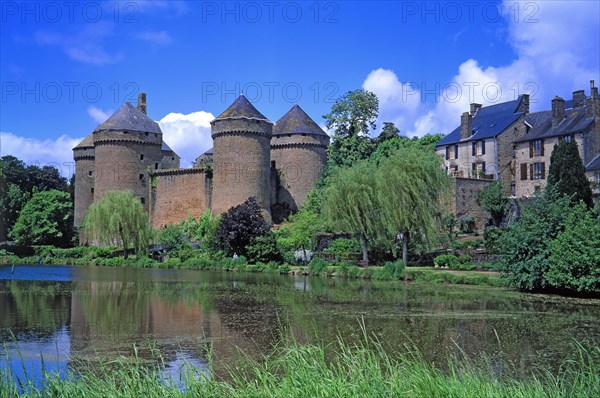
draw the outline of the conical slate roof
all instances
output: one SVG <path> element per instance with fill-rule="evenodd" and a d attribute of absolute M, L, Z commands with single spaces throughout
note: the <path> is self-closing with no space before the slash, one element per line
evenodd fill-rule
<path fill-rule="evenodd" d="M 234 118 L 251 118 L 269 121 L 266 117 L 259 112 L 248 100 L 242 93 L 222 114 L 221 114 L 213 121 Z"/>
<path fill-rule="evenodd" d="M 81 148 L 92 147 L 94 146 L 93 133 L 91 133 L 83 140 L 76 146 L 72 149 L 77 149 Z"/>
<path fill-rule="evenodd" d="M 322 135 L 327 136 L 327 134 L 317 125 L 315 121 L 296 104 L 283 116 L 277 121 L 273 129 L 273 135 L 303 134 L 314 135 Z"/>
<path fill-rule="evenodd" d="M 111 116 L 103 123 L 97 127 L 94 131 L 95 132 L 106 130 L 116 130 L 137 131 L 162 134 L 162 131 L 157 123 L 128 102 L 123 105 Z"/>

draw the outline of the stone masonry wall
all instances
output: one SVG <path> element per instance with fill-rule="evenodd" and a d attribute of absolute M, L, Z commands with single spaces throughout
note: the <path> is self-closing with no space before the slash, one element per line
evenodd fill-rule
<path fill-rule="evenodd" d="M 202 213 L 210 208 L 210 180 L 201 169 L 174 169 L 172 170 L 163 170 L 153 173 L 151 180 L 150 221 L 153 228 L 158 229 L 165 225 L 177 224 L 182 220 L 187 219 L 189 215 L 198 218 Z"/>
<path fill-rule="evenodd" d="M 489 217 L 488 213 L 481 208 L 477 200 L 478 193 L 490 184 L 494 182 L 490 180 L 462 178 L 454 178 L 452 187 L 454 194 L 453 206 L 455 213 L 455 218 L 460 219 L 471 217 L 475 219 L 476 229 L 482 229 Z"/>
<path fill-rule="evenodd" d="M 527 132 L 527 127 L 524 121 L 524 116 L 522 116 L 497 137 L 497 159 L 498 179 L 502 182 L 502 186 L 506 195 L 511 195 L 515 184 L 515 179 L 517 171 L 515 161 L 514 140 L 515 141 L 523 137 Z"/>
<path fill-rule="evenodd" d="M 94 200 L 94 184 L 96 172 L 95 170 L 94 149 L 91 147 L 74 150 L 74 156 L 76 165 L 75 170 L 75 174 L 74 195 L 75 199 L 74 214 L 74 225 L 78 227 L 82 222 L 86 212 Z"/>

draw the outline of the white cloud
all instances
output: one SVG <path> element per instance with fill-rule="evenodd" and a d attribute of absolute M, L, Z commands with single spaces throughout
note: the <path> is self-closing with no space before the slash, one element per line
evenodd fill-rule
<path fill-rule="evenodd" d="M 62 135 L 55 140 L 51 139 L 39 140 L 39 139 L 23 137 L 9 132 L 0 132 L 0 156 L 11 155 L 23 160 L 26 164 L 36 164 L 40 166 L 50 165 L 58 168 L 62 175 L 66 177 L 70 177 L 74 171 L 74 164 L 72 148 L 81 142 L 84 138 L 72 138 L 66 135 Z"/>
<path fill-rule="evenodd" d="M 87 110 L 88 114 L 92 117 L 93 120 L 99 124 L 100 124 L 107 120 L 114 112 L 113 110 L 104 111 L 101 109 L 94 106 L 89 106 Z"/>
<path fill-rule="evenodd" d="M 38 45 L 53 46 L 57 46 L 70 58 L 76 61 L 90 64 L 99 65 L 114 63 L 119 61 L 123 58 L 122 54 L 116 53 L 110 53 L 106 49 L 106 44 L 114 33 L 114 24 L 103 22 L 99 22 L 92 24 L 87 24 L 83 29 L 62 34 L 49 31 L 37 31 L 34 35 L 35 40 Z"/>
<path fill-rule="evenodd" d="M 135 36 L 142 40 L 161 45 L 169 44 L 173 39 L 167 31 L 162 30 L 160 31 L 148 31 L 140 32 Z"/>
<path fill-rule="evenodd" d="M 163 132 L 163 139 L 181 158 L 181 167 L 190 167 L 195 159 L 205 151 L 213 146 L 210 122 L 215 118 L 211 113 L 201 111 L 188 114 L 174 113 L 170 113 L 164 117 L 158 122 Z"/>
<path fill-rule="evenodd" d="M 371 87 L 380 97 L 382 115 L 391 121 L 397 122 L 397 126 L 404 134 L 421 136 L 429 132 L 447 134 L 459 124 L 461 113 L 469 110 L 469 103 L 476 102 L 486 105 L 512 100 L 520 94 L 530 93 L 531 111 L 549 109 L 551 98 L 558 94 L 569 99 L 573 90 L 584 89 L 589 93 L 588 80 L 600 81 L 598 51 L 600 39 L 597 33 L 600 29 L 600 3 L 584 1 L 558 2 L 539 2 L 504 0 L 504 7 L 508 24 L 508 40 L 518 56 L 508 65 L 482 67 L 476 59 L 465 60 L 458 68 L 457 74 L 444 87 L 434 107 L 413 107 L 397 96 L 405 88 L 391 71 L 380 69 L 371 72 L 363 84 L 363 88 Z M 399 103 L 394 107 L 382 99 Z M 515 14 L 515 9 L 521 10 L 521 14 Z"/>

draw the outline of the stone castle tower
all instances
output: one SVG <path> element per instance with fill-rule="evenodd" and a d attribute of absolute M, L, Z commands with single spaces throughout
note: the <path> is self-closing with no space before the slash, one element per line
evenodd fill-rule
<path fill-rule="evenodd" d="M 278 211 L 277 223 L 286 214 L 299 208 L 314 185 L 327 161 L 326 149 L 330 139 L 323 131 L 297 104 L 274 125 L 242 95 L 220 115 L 211 122 L 212 149 L 199 156 L 194 168 L 179 168 L 180 157 L 165 144 L 160 126 L 147 116 L 145 94 L 140 94 L 137 108 L 126 103 L 73 149 L 76 164 L 75 179 L 75 225 L 79 227 L 89 206 L 110 190 L 128 190 L 143 203 L 154 228 L 176 223 L 191 216 L 198 217 L 207 209 L 218 215 L 254 196 L 259 202 L 267 219 L 271 219 L 273 209 L 285 209 L 287 213 Z"/>
<path fill-rule="evenodd" d="M 158 124 L 146 115 L 146 95 L 143 93 L 139 95 L 137 108 L 127 102 L 73 149 L 76 168 L 75 175 L 75 207 L 74 222 L 76 226 L 80 225 L 89 206 L 100 198 L 109 190 L 128 190 L 144 204 L 145 209 L 148 210 L 148 190 L 149 182 L 148 171 L 174 167 L 179 167 L 180 158 L 163 142 L 162 132 Z"/>
<path fill-rule="evenodd" d="M 306 198 L 308 194 L 315 184 L 327 162 L 327 148 L 331 139 L 298 105 L 294 105 L 287 113 L 276 122 L 273 131 L 273 137 L 271 141 L 271 164 L 277 171 L 278 182 L 274 202 L 284 204 L 292 211 L 296 211 Z"/>
<path fill-rule="evenodd" d="M 242 203 L 250 197 L 255 197 L 265 212 L 270 216 L 271 203 L 270 198 L 271 187 L 270 182 L 270 145 L 273 127 L 273 123 L 264 116 L 248 101 L 244 95 L 240 95 L 229 108 L 211 122 L 211 135 L 213 139 L 213 196 L 212 201 L 213 211 L 218 214 L 226 211 L 231 207 Z"/>

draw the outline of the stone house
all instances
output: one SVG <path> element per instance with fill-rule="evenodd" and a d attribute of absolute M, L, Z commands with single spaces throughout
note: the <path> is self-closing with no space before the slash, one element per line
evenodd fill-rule
<path fill-rule="evenodd" d="M 562 140 L 575 141 L 578 145 L 580 156 L 586 166 L 587 175 L 592 182 L 599 178 L 598 171 L 600 164 L 598 157 L 600 153 L 600 100 L 598 96 L 598 89 L 591 81 L 591 94 L 587 98 L 583 89 L 573 92 L 572 100 L 566 102 L 563 98 L 556 96 L 551 102 L 551 109 L 527 115 L 524 122 L 528 130 L 526 135 L 515 141 L 515 164 L 516 168 L 515 189 L 515 197 L 520 198 L 525 198 L 533 196 L 535 192 L 545 188 L 546 186 L 551 154 L 555 145 Z"/>
<path fill-rule="evenodd" d="M 523 122 L 529 111 L 529 95 L 521 95 L 515 100 L 484 107 L 480 104 L 472 103 L 469 112 L 462 113 L 460 125 L 440 141 L 436 146 L 436 153 L 444 158 L 446 172 L 453 177 L 453 196 L 451 204 L 452 211 L 458 219 L 473 218 L 478 228 L 482 227 L 489 216 L 481 210 L 477 200 L 478 193 L 493 181 L 500 180 L 507 195 L 514 189 L 514 177 L 513 142 L 526 134 L 526 127 Z"/>

